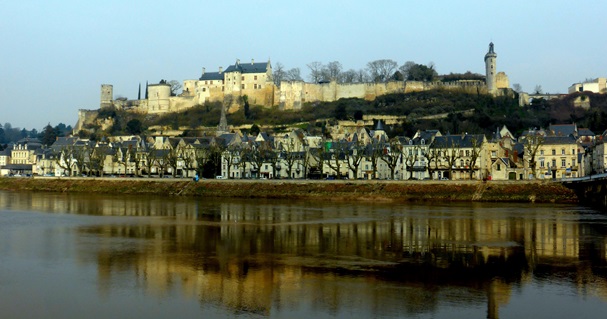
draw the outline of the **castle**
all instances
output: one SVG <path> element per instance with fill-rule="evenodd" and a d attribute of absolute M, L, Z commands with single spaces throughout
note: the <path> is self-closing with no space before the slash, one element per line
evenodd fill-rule
<path fill-rule="evenodd" d="M 241 108 L 243 96 L 247 96 L 250 105 L 261 105 L 267 107 L 277 106 L 280 110 L 299 110 L 305 102 L 334 101 L 343 98 L 358 98 L 372 100 L 379 96 L 392 93 L 407 93 L 441 88 L 449 90 L 500 95 L 504 90 L 509 88 L 508 78 L 505 73 L 496 71 L 497 55 L 494 50 L 494 45 L 490 42 L 489 49 L 484 58 L 486 75 L 485 81 L 473 80 L 449 82 L 392 81 L 381 83 L 338 83 L 334 81 L 326 83 L 312 83 L 301 81 L 282 81 L 279 86 L 275 85 L 272 78 L 272 69 L 270 61 L 260 63 L 253 60 L 249 63 L 242 63 L 238 60 L 224 71 L 220 66 L 217 72 L 208 72 L 203 67 L 200 79 L 183 81 L 183 92 L 177 96 L 171 96 L 171 85 L 162 80 L 159 84 L 146 85 L 146 98 L 137 100 L 113 99 L 113 86 L 108 84 L 101 85 L 101 95 L 100 108 L 113 107 L 143 114 L 159 114 L 182 111 L 207 102 L 221 102 L 229 113 L 235 112 Z M 75 127 L 76 132 L 82 128 L 85 123 L 89 123 L 94 116 L 94 111 L 80 110 L 78 122 Z"/>

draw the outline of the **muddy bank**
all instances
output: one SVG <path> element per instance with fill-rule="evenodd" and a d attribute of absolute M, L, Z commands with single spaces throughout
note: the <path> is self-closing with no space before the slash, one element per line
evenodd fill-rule
<path fill-rule="evenodd" d="M 0 190 L 121 194 L 155 194 L 165 196 L 218 197 L 220 198 L 264 198 L 354 201 L 432 201 L 436 200 L 459 201 L 565 203 L 576 203 L 577 199 L 574 193 L 559 183 L 542 181 L 490 181 L 486 182 L 474 181 L 326 181 L 294 180 L 203 180 L 196 182 L 186 179 L 109 178 L 39 178 L 0 178 Z"/>

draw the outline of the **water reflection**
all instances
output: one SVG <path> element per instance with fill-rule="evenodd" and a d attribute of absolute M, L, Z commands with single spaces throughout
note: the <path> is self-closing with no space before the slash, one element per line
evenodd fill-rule
<path fill-rule="evenodd" d="M 101 296 L 109 296 L 117 289 L 143 290 L 156 296 L 166 296 L 176 290 L 204 305 L 219 305 L 233 315 L 239 314 L 308 317 L 315 314 L 349 317 L 424 315 L 439 317 L 446 311 L 473 312 L 472 316 L 500 317 L 500 312 L 511 313 L 512 298 L 527 287 L 537 285 L 554 285 L 573 288 L 578 296 L 597 296 L 607 303 L 606 245 L 607 219 L 596 212 L 568 206 L 472 204 L 422 205 L 373 205 L 272 201 L 235 201 L 227 202 L 199 199 L 18 193 L 0 193 L 1 209 L 16 211 L 37 211 L 98 217 L 81 220 L 71 229 L 79 243 L 75 259 L 97 266 L 96 286 Z"/>

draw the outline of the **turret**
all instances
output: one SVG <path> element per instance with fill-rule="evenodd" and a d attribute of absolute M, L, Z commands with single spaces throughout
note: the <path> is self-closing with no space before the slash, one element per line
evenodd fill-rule
<path fill-rule="evenodd" d="M 496 67 L 496 63 L 497 55 L 494 50 L 494 44 L 491 42 L 489 46 L 489 50 L 485 56 L 486 74 L 486 83 L 487 89 L 489 94 L 495 95 L 497 92 L 497 88 L 496 73 L 497 75 Z"/>

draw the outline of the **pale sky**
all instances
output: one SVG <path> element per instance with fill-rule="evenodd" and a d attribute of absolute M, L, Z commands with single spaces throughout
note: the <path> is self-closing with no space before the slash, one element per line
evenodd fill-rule
<path fill-rule="evenodd" d="M 41 130 L 47 123 L 72 125 L 76 123 L 78 109 L 98 109 L 101 84 L 114 84 L 114 95 L 136 100 L 138 84 L 156 83 L 162 79 L 183 81 L 200 77 L 202 67 L 214 72 L 220 66 L 226 68 L 237 60 L 262 62 L 270 58 L 273 65 L 280 61 L 287 69 L 299 67 L 305 78 L 308 73 L 306 64 L 315 61 L 323 62 L 340 61 L 345 70 L 365 68 L 368 61 L 391 58 L 401 65 L 408 61 L 425 64 L 433 61 L 439 74 L 471 71 L 484 74 L 484 57 L 490 41 L 494 42 L 497 55 L 497 70 L 506 72 L 511 84 L 518 83 L 529 93 L 539 84 L 548 93 L 565 93 L 570 85 L 588 78 L 607 77 L 607 42 L 604 37 L 607 30 L 607 1 L 578 0 L 574 1 L 547 0 L 385 1 L 330 0 L 284 1 L 259 0 L 247 1 L 222 0 L 208 1 L 100 1 L 0 0 L 0 124 L 10 122 L 13 127 Z"/>

